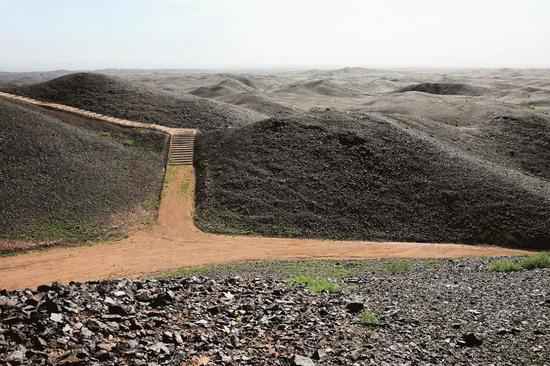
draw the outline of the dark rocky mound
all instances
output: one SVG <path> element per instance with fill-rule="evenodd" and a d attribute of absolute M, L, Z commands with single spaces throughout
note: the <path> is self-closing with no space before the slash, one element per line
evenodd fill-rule
<path fill-rule="evenodd" d="M 401 89 L 397 92 L 408 92 L 412 91 L 421 92 L 432 94 L 443 95 L 454 95 L 477 96 L 483 95 L 486 90 L 484 88 L 458 83 L 423 83 L 412 85 Z"/>
<path fill-rule="evenodd" d="M 550 183 L 550 117 L 523 109 L 511 108 L 507 110 L 488 107 L 483 106 L 478 113 L 469 113 L 465 111 L 454 119 L 452 114 L 448 120 L 441 119 L 431 122 L 425 119 L 416 122 L 416 115 L 404 116 L 393 115 L 394 118 L 404 125 L 424 132 L 450 145 L 454 145 L 464 151 L 503 167 L 515 170 L 527 175 L 537 177 Z"/>
<path fill-rule="evenodd" d="M 302 366 L 321 365 L 547 365 L 550 361 L 550 295 L 548 291 L 549 271 L 530 271 L 508 274 L 496 274 L 486 270 L 486 263 L 478 261 L 433 262 L 429 265 L 419 264 L 402 274 L 376 270 L 374 264 L 341 263 L 328 271 L 353 274 L 342 279 L 342 292 L 316 295 L 300 286 L 293 286 L 283 279 L 264 272 L 252 272 L 239 277 L 224 274 L 213 277 L 197 277 L 168 280 L 119 280 L 80 284 L 41 286 L 36 290 L 0 291 L 0 364 L 5 365 L 167 365 L 171 366 L 196 365 Z"/>
<path fill-rule="evenodd" d="M 208 133 L 200 138 L 198 146 L 198 196 L 197 223 L 206 230 L 215 232 L 254 233 L 270 235 L 316 237 L 346 239 L 385 240 L 433 242 L 494 243 L 519 247 L 550 247 L 550 197 L 539 197 L 529 189 L 507 179 L 505 174 L 496 174 L 454 152 L 449 152 L 387 123 L 359 115 L 326 113 L 267 120 L 241 129 Z"/>
<path fill-rule="evenodd" d="M 237 80 L 233 79 L 226 79 L 215 85 L 204 87 L 200 87 L 190 93 L 196 96 L 207 98 L 216 98 L 218 97 L 232 95 L 245 92 L 248 92 L 254 89 Z"/>
<path fill-rule="evenodd" d="M 359 95 L 355 91 L 341 86 L 329 80 L 323 79 L 319 79 L 321 80 L 316 80 L 292 84 L 286 87 L 279 90 L 278 92 L 286 93 L 299 94 L 314 94 L 335 97 L 353 97 Z"/>
<path fill-rule="evenodd" d="M 550 183 L 550 119 L 531 114 L 512 114 L 495 116 L 479 127 L 481 138 L 474 148 L 474 142 L 471 136 L 466 145 L 471 149 L 482 147 L 487 158 L 499 163 L 505 164 L 531 175 L 543 178 Z M 491 151 L 495 158 L 491 158 Z"/>
<path fill-rule="evenodd" d="M 102 238 L 113 233 L 122 233 L 132 217 L 139 221 L 155 215 L 163 179 L 164 163 L 163 149 L 165 137 L 161 134 L 118 130 L 112 127 L 97 124 L 96 129 L 84 128 L 89 123 L 67 114 L 63 119 L 42 110 L 0 101 L 0 239 L 16 239 L 25 242 L 41 242 L 81 240 Z"/>
<path fill-rule="evenodd" d="M 266 118 L 261 114 L 241 108 L 192 96 L 178 98 L 168 95 L 153 92 L 120 79 L 92 73 L 80 73 L 68 75 L 45 83 L 16 88 L 12 92 L 37 99 L 55 102 L 72 106 L 111 116 L 142 122 L 159 124 L 171 127 L 190 128 L 198 128 L 202 130 L 209 130 L 230 127 L 241 126 Z"/>

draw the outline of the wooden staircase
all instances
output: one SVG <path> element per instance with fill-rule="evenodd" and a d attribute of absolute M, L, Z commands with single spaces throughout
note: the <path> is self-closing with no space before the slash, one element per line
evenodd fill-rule
<path fill-rule="evenodd" d="M 168 161 L 168 165 L 172 166 L 181 165 L 193 165 L 194 144 L 196 136 L 196 130 L 186 129 L 172 129 L 171 134 L 169 152 Z"/>

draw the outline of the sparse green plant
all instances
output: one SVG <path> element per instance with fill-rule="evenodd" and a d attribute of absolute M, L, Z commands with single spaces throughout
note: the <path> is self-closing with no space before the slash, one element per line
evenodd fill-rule
<path fill-rule="evenodd" d="M 273 273 L 279 278 L 286 279 L 290 285 L 303 285 L 314 293 L 333 292 L 346 292 L 353 291 L 353 284 L 345 282 L 346 278 L 359 276 L 368 271 L 380 270 L 381 262 L 369 260 L 363 261 L 308 260 L 306 261 L 252 261 L 237 263 L 213 265 L 202 267 L 187 267 L 153 275 L 152 278 L 176 278 L 199 274 L 206 275 L 223 273 L 228 274 L 240 275 L 248 273 Z M 391 271 L 408 271 L 417 262 L 407 261 L 401 261 L 396 265 L 390 267 Z"/>
<path fill-rule="evenodd" d="M 159 209 L 160 203 L 158 198 L 147 198 L 143 203 L 143 208 L 148 211 L 155 210 Z"/>
<path fill-rule="evenodd" d="M 426 260 L 419 262 L 424 269 L 429 269 L 434 270 L 440 267 L 441 265 L 441 260 L 437 260 L 433 259 L 434 260 Z"/>
<path fill-rule="evenodd" d="M 325 278 L 321 278 L 304 275 L 298 275 L 291 278 L 290 282 L 296 285 L 303 285 L 312 292 L 317 294 L 324 293 L 332 293 L 337 292 L 339 287 L 336 283 L 329 280 Z"/>
<path fill-rule="evenodd" d="M 72 222 L 51 220 L 34 224 L 25 231 L 25 239 L 34 240 L 38 239 L 45 240 L 62 240 L 71 241 L 96 238 L 102 233 L 97 226 L 91 223 L 87 223 L 83 221 L 76 221 Z"/>
<path fill-rule="evenodd" d="M 394 261 L 392 262 L 388 262 L 383 264 L 383 270 L 390 273 L 399 273 L 408 272 L 412 270 L 412 264 L 406 261 Z"/>
<path fill-rule="evenodd" d="M 207 274 L 212 271 L 215 271 L 216 266 L 205 266 L 203 267 L 183 267 L 176 270 L 165 272 L 159 273 L 151 277 L 161 279 L 179 278 L 199 275 L 203 275 Z"/>
<path fill-rule="evenodd" d="M 309 261 L 305 262 L 299 261 L 294 262 L 278 263 L 278 271 L 290 277 L 302 275 L 319 278 L 340 279 L 352 275 L 352 267 L 349 265 L 344 265 L 330 261 Z"/>
<path fill-rule="evenodd" d="M 175 177 L 176 173 L 176 168 L 172 166 L 170 166 L 166 169 L 165 178 L 165 184 L 167 184 Z"/>
<path fill-rule="evenodd" d="M 380 325 L 381 323 L 378 315 L 374 312 L 370 310 L 366 309 L 360 313 L 359 317 L 360 323 L 366 326 L 371 327 L 376 327 Z"/>
<path fill-rule="evenodd" d="M 550 268 L 550 252 L 543 252 L 535 255 L 523 258 L 520 262 L 523 269 L 529 270 L 536 269 Z"/>
<path fill-rule="evenodd" d="M 303 234 L 299 229 L 282 225 L 272 225 L 272 228 L 273 232 L 277 233 L 277 235 L 282 235 L 290 237 L 298 237 L 302 234 Z"/>
<path fill-rule="evenodd" d="M 189 181 L 183 181 L 181 185 L 181 193 L 185 194 L 189 193 L 191 185 Z"/>
<path fill-rule="evenodd" d="M 0 252 L 0 257 L 9 257 L 16 256 L 18 253 L 14 251 L 3 251 L 5 252 Z"/>
<path fill-rule="evenodd" d="M 522 270 L 522 266 L 521 265 L 518 261 L 514 260 L 506 259 L 501 259 L 490 263 L 489 267 L 489 271 L 496 272 L 514 272 Z"/>
<path fill-rule="evenodd" d="M 550 253 L 546 252 L 542 252 L 532 256 L 528 256 L 520 259 L 501 259 L 493 261 L 489 265 L 489 271 L 498 272 L 514 272 L 524 270 L 530 270 L 537 269 L 550 268 Z"/>

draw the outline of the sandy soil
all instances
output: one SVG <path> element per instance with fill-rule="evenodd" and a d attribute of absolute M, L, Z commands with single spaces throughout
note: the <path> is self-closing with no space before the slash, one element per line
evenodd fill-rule
<path fill-rule="evenodd" d="M 193 167 L 176 167 L 170 172 L 160 208 L 158 224 L 147 230 L 134 233 L 125 240 L 75 248 L 58 248 L 10 257 L 0 258 L 0 288 L 12 289 L 35 286 L 55 281 L 66 282 L 125 277 L 136 277 L 149 273 L 165 271 L 181 267 L 252 260 L 307 259 L 422 258 L 450 258 L 470 256 L 508 256 L 526 254 L 526 252 L 489 246 L 472 246 L 448 244 L 393 243 L 387 242 L 343 242 L 316 240 L 282 239 L 214 235 L 203 233 L 195 227 L 193 221 L 194 174 Z"/>

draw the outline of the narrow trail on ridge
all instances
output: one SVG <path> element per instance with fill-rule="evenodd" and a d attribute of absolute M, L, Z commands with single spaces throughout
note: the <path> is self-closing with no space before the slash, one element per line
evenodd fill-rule
<path fill-rule="evenodd" d="M 147 274 L 171 270 L 181 267 L 258 260 L 406 258 L 451 258 L 471 256 L 504 256 L 523 255 L 529 252 L 489 246 L 446 244 L 371 242 L 356 242 L 217 235 L 204 233 L 195 227 L 193 220 L 195 174 L 192 166 L 170 166 L 168 170 L 159 213 L 158 223 L 147 229 L 130 234 L 128 238 L 120 241 L 100 243 L 90 246 L 57 248 L 0 258 L 0 288 L 10 289 L 32 287 L 56 281 L 62 282 L 95 280 L 108 278 L 137 277 Z"/>

